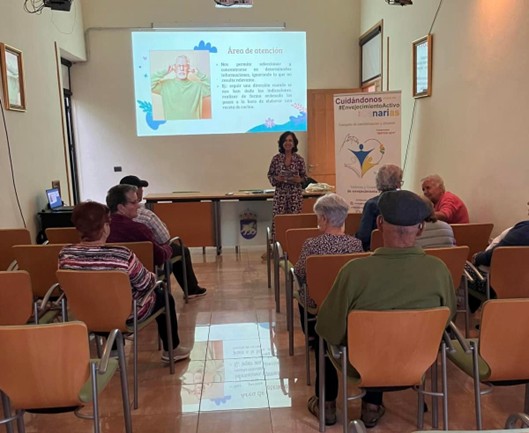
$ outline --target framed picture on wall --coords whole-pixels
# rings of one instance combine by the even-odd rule
[[[413,97],[417,98],[431,96],[432,88],[432,35],[428,34],[412,43],[413,55]]]
[[[383,21],[380,21],[371,28],[368,31],[361,35],[359,41],[360,47],[361,83],[362,86],[369,84],[377,80],[382,81],[382,60],[383,28]]]
[[[0,43],[0,66],[2,81],[4,105],[7,110],[26,111],[24,83],[24,77],[22,51],[2,43]]]

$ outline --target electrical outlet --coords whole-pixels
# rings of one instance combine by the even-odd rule
[[[114,172],[122,172],[122,167],[120,166],[114,166]]]

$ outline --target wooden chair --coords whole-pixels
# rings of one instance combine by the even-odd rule
[[[420,393],[418,408],[418,427],[422,428],[424,405],[424,380],[426,372],[436,361],[440,345],[443,349],[442,354],[447,353],[441,343],[444,331],[449,319],[450,312],[447,307],[416,310],[365,311],[355,310],[349,312],[347,327],[347,345],[339,348],[340,361],[329,355],[341,375],[343,399],[343,432],[348,433],[348,401],[360,398],[365,394],[365,388],[392,388],[412,387]],[[320,346],[320,390],[324,389],[325,369],[323,340],[320,336],[319,342]],[[320,396],[320,431],[325,431],[325,392]],[[349,382],[360,388],[360,392],[348,396],[347,383]],[[447,389],[443,389],[445,425],[447,429]],[[447,370],[443,369],[445,375]]]
[[[289,276],[291,275],[290,271],[295,265],[299,259],[304,242],[309,238],[315,237],[321,234],[321,231],[317,228],[302,228],[300,229],[290,229],[286,231],[286,239],[287,251],[289,251],[287,258],[287,268],[284,273],[290,277],[286,281],[286,291],[287,313],[287,327],[289,334],[289,355],[294,355],[294,337],[293,314],[294,284],[294,279]]]
[[[273,256],[274,280],[274,288],[276,307],[276,312],[280,312],[280,278],[279,274],[280,262],[283,261],[283,267],[288,273],[288,268],[286,264],[286,260],[283,254],[279,254],[278,247],[285,251],[286,245],[286,230],[296,228],[317,228],[317,216],[313,213],[295,214],[275,215],[274,219],[274,228],[275,230],[273,244],[273,252],[271,255],[269,249],[267,249],[267,272],[270,276],[270,265],[271,267],[270,257]],[[285,279],[286,283],[288,280],[288,275]]]
[[[472,256],[477,252],[483,251],[487,247],[493,228],[493,223],[469,223],[467,224],[451,224],[456,242],[457,245],[465,245],[469,247],[469,251],[468,260],[471,260]]]
[[[487,297],[490,298],[490,287],[493,287],[498,298],[529,298],[529,247],[522,247],[496,247],[492,255],[488,281],[488,286],[489,292]]]
[[[16,420],[19,433],[24,432],[24,412],[33,410],[55,412],[73,411],[77,414],[79,409],[88,403],[93,402],[94,433],[100,433],[99,402],[99,394],[109,382],[118,367],[118,361],[109,357],[111,347],[107,347],[101,359],[91,360],[88,345],[88,335],[86,325],[79,322],[56,324],[21,326],[0,326],[0,388],[3,392],[4,418],[1,422],[9,422],[8,432]],[[126,433],[132,433],[131,417],[128,402],[128,391],[126,365],[123,361],[119,364]],[[123,352],[122,338],[115,330],[109,339],[109,345],[116,339],[119,349]],[[16,410],[16,415],[12,416],[12,409]]]
[[[360,226],[360,224],[362,213],[349,213],[346,220],[345,225],[345,233],[354,237]]]
[[[120,271],[81,271],[59,270],[55,272],[61,288],[65,292],[69,308],[77,319],[83,321],[92,333],[107,333],[114,329],[118,329],[125,335],[131,336],[133,341],[134,403],[134,408],[138,408],[138,331],[144,328],[158,316],[169,311],[169,293],[165,289],[165,308],[160,309],[141,322],[138,321],[137,313],[139,305],[132,297],[132,291],[128,275]],[[169,344],[170,373],[174,375],[174,362],[172,354],[173,344],[170,321],[166,319]],[[126,323],[131,311],[131,305],[134,317],[132,327]],[[158,287],[166,288],[160,280],[152,289],[153,291]]]
[[[492,389],[480,390],[480,382],[486,385],[507,386],[525,383],[525,400],[523,412],[529,413],[529,353],[525,344],[529,339],[529,299],[498,299],[486,301],[483,305],[479,340],[466,340],[452,341],[456,352],[448,354],[449,359],[464,372],[473,378],[474,382],[475,409],[476,413],[476,426],[478,430],[482,430],[481,407],[481,395],[489,393]]]
[[[338,273],[343,266],[350,261],[355,259],[369,256],[372,253],[353,253],[355,254],[337,255],[317,255],[308,257],[306,263],[306,274],[305,297],[300,300],[303,306],[307,306],[309,297],[313,299],[317,305],[321,305],[332,287]],[[308,330],[308,308],[304,307],[305,314],[303,318],[305,331],[305,350],[306,362],[307,384],[310,385],[310,364]]]
[[[166,281],[169,290],[171,293],[171,281],[170,279],[172,268],[177,262],[183,269],[183,273],[184,285],[183,289],[185,302],[188,303],[188,288],[186,268],[186,262],[185,255],[176,256],[171,258],[164,263],[164,266],[159,269],[154,265],[154,252],[152,243],[149,241],[143,241],[141,242],[133,242],[109,243],[108,245],[124,246],[132,250],[145,267],[150,271],[155,273]],[[182,240],[178,237],[174,237],[170,240],[170,244],[174,242],[179,244],[183,252],[184,246]]]
[[[22,325],[27,323],[32,314],[33,296],[30,277],[28,271],[0,271],[0,326],[11,325]]]
[[[465,264],[467,260],[469,248],[468,246],[456,246],[458,247],[438,248],[432,248],[424,250],[426,254],[434,256],[442,260],[450,271],[455,291],[457,296],[457,291],[461,284],[462,278],[465,274]],[[468,303],[468,285],[465,279],[464,302],[464,309],[457,311],[465,313],[465,334],[467,337],[469,333],[470,313]]]
[[[155,272],[154,259],[154,252],[152,243],[148,241],[138,242],[108,243],[105,245],[114,246],[120,246],[125,247],[131,250],[138,258],[145,268],[151,272]]]
[[[371,251],[375,251],[377,248],[382,247],[384,246],[382,234],[379,229],[374,229],[371,234],[371,236],[370,247]]]
[[[54,227],[52,228],[46,228],[45,233],[49,244],[76,244],[81,242],[81,238],[80,234],[75,227]]]
[[[59,253],[64,246],[61,244],[49,244],[47,245],[16,245],[12,247],[19,269],[27,271],[31,278],[31,283],[34,300],[34,312],[37,317],[50,314],[53,310],[55,317],[59,314],[61,295],[55,273],[58,266],[58,259]],[[49,301],[52,297],[57,298],[53,301]],[[46,320],[52,320],[51,317]]]
[[[28,245],[32,244],[29,230],[25,229],[0,229],[0,270],[12,270],[15,266],[15,258],[11,247],[14,245]]]

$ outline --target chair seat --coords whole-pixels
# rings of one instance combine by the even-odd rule
[[[460,343],[456,340],[452,340],[452,344],[455,350],[452,354],[449,350],[447,353],[447,357],[471,377],[473,376],[473,366],[472,355],[465,352]],[[490,375],[491,371],[489,367],[485,361],[478,355],[478,359],[479,375],[480,381],[486,381]],[[478,339],[470,339],[467,341],[472,341],[476,344],[478,343]]]
[[[286,267],[285,265],[285,261],[280,259],[279,266],[284,272],[288,272],[289,269],[295,266],[294,265],[289,261],[287,261]]]
[[[144,328],[150,324],[159,316],[164,313],[165,313],[165,308],[160,308],[160,309],[156,311],[141,321],[138,321],[138,331]],[[134,332],[133,327],[133,325],[131,321],[127,321],[126,326],[127,324],[127,328],[123,331],[125,332],[132,333]]]
[[[103,374],[97,374],[97,379],[98,391],[101,392],[107,385],[111,379],[114,373],[118,367],[118,360],[110,357],[108,364],[107,371]],[[91,382],[90,377],[83,386],[79,394],[79,400],[84,403],[88,403],[92,402],[93,398]],[[91,362],[99,362],[99,359],[91,359]]]
[[[304,303],[301,295],[299,291],[300,290],[294,290],[293,294],[294,300],[295,298],[297,302],[311,314],[313,315],[317,315],[318,309],[319,308],[310,307],[306,307]]]

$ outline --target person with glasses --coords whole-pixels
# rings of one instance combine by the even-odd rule
[[[154,252],[154,264],[158,266],[162,265],[170,258],[180,254],[181,250],[174,250],[169,243],[161,244],[157,242],[151,229],[146,225],[134,220],[139,217],[140,200],[137,194],[138,189],[135,185],[121,184],[113,187],[108,191],[106,199],[107,204],[112,214],[112,219],[110,225],[110,234],[108,238],[108,242],[134,242],[149,241],[153,244]],[[206,289],[199,287],[198,282],[191,265],[187,267],[187,274],[189,290],[189,297],[197,297],[206,295]],[[179,284],[183,287],[183,274],[180,266],[173,266],[173,272]]]
[[[172,256],[180,256],[185,255],[186,264],[185,275],[186,273],[189,290],[188,295],[191,298],[204,296],[208,290],[199,286],[197,278],[194,272],[189,248],[183,246],[183,249],[178,243],[170,243],[171,236],[166,225],[155,213],[148,209],[141,203],[143,199],[143,189],[150,184],[146,181],[134,175],[128,175],[121,179],[120,184],[132,185],[137,187],[136,194],[139,202],[138,215],[133,221],[146,225],[152,232],[155,242],[160,245],[170,245],[172,252]],[[181,266],[174,266],[173,269],[174,274],[183,291],[184,283],[184,272]]]
[[[403,175],[402,169],[398,166],[393,164],[386,164],[381,166],[376,175],[376,187],[380,194],[367,200],[364,205],[360,225],[355,238],[361,239],[364,251],[370,251],[371,233],[376,227],[376,220],[380,212],[378,205],[378,201],[380,196],[383,192],[396,190],[400,189],[403,183],[402,177]]]

